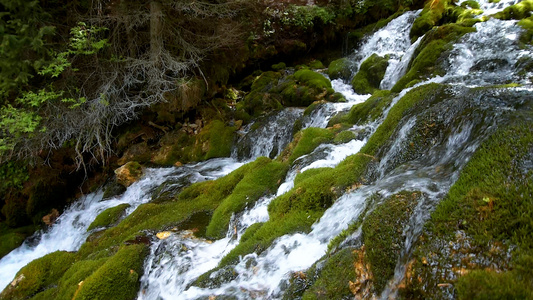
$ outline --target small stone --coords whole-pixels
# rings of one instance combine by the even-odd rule
[[[17,286],[19,282],[20,283],[24,278],[25,280],[25,278],[24,274],[22,274],[17,277],[17,278],[12,281],[10,285],[13,287]]]
[[[172,233],[169,231],[165,231],[161,232],[158,232],[156,235],[157,238],[161,240],[167,239]]]
[[[42,219],[43,223],[44,223],[48,226],[49,226],[53,225],[59,216],[59,213],[57,209],[52,209],[51,213],[47,215],[45,215]]]
[[[140,164],[136,162],[132,161],[127,163],[119,168],[115,170],[115,173],[117,178],[117,182],[123,186],[128,187],[135,182],[140,179],[143,174],[143,170]]]

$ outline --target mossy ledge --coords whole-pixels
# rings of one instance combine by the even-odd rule
[[[424,232],[418,240],[413,260],[409,264],[404,288],[400,293],[406,298],[420,298],[437,297],[452,292],[457,293],[459,299],[531,299],[533,295],[532,273],[533,265],[533,228],[530,221],[533,217],[533,202],[529,196],[533,191],[533,171],[522,163],[532,159],[533,135],[531,131],[531,113],[525,114],[518,112],[513,118],[512,124],[500,128],[483,143],[466,166],[446,197],[439,204],[426,225]],[[440,270],[443,265],[452,266],[444,270]],[[458,249],[460,255],[454,255],[454,249]]]

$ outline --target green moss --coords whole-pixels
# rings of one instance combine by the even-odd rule
[[[30,236],[36,231],[37,227],[33,226],[27,226],[15,228],[9,228],[4,222],[0,222],[0,240],[2,241],[0,244],[0,258],[1,258],[20,246],[26,238]]]
[[[294,74],[294,78],[298,81],[303,83],[310,87],[312,87],[318,89],[327,89],[332,87],[330,82],[326,77],[319,73],[309,70],[299,70]]]
[[[87,230],[87,232],[98,227],[107,227],[112,225],[119,221],[120,218],[124,216],[126,209],[130,207],[130,205],[126,203],[119,205],[115,207],[109,208],[100,213],[90,225]]]
[[[404,241],[402,234],[407,223],[421,194],[422,193],[402,192],[388,198],[372,212],[369,215],[364,221],[362,226],[363,238],[364,243],[367,250],[366,254],[374,279],[374,286],[378,294],[384,289],[388,280],[392,278],[396,264],[400,255]]]
[[[76,292],[80,287],[79,284],[92,274],[106,262],[108,258],[104,258],[93,260],[85,260],[76,262],[66,271],[57,284],[57,288],[47,290],[44,292],[38,294],[39,298],[46,299],[73,299]]]
[[[279,72],[268,71],[263,73],[255,78],[251,86],[251,90],[249,94],[245,96],[244,101],[238,103],[237,109],[237,113],[241,115],[247,114],[256,117],[267,111],[279,109],[282,107],[280,103],[281,99],[278,95],[270,93],[270,90],[277,86],[281,75]]]
[[[505,20],[515,19],[518,20],[530,17],[533,9],[533,0],[524,0],[514,5],[508,6],[504,10],[493,15],[494,18]]]
[[[511,124],[505,124],[483,142],[467,164],[445,198],[441,201],[426,224],[426,230],[415,254],[416,262],[413,276],[419,276],[426,284],[420,287],[415,279],[408,292],[426,295],[441,281],[440,277],[427,273],[427,267],[419,262],[429,257],[443,245],[458,245],[456,235],[460,230],[468,239],[468,252],[480,259],[478,263],[466,265],[466,272],[481,268],[489,268],[484,271],[474,271],[457,281],[457,291],[460,298],[485,299],[489,294],[491,299],[529,299],[533,290],[532,274],[533,262],[533,202],[530,196],[533,191],[533,170],[524,162],[532,160],[533,136],[531,129],[531,113],[513,112]],[[486,262],[498,256],[498,251],[506,251],[504,261]],[[507,257],[508,247],[517,247],[512,252],[511,267]],[[439,264],[449,264],[446,257],[439,258]],[[426,243],[428,239],[436,242]],[[458,266],[456,261],[451,267]]]
[[[328,125],[331,126],[337,123],[345,123],[361,125],[375,120],[380,116],[381,116],[385,108],[389,106],[392,100],[396,94],[391,94],[390,91],[377,91],[368,99],[363,103],[358,104],[353,106],[350,110],[348,114],[333,118]]]
[[[408,111],[410,109],[418,103],[424,100],[442,97],[445,91],[445,86],[433,83],[418,87],[410,91],[405,95],[391,108],[387,117],[372,136],[361,150],[361,152],[374,156],[379,148],[385,141],[389,139],[399,122]]]
[[[294,160],[303,155],[311,153],[316,147],[323,143],[325,143],[333,140],[334,136],[333,132],[327,129],[311,127],[302,131],[296,135],[293,141],[284,152],[281,156],[289,157],[287,158],[290,165]]]
[[[379,89],[379,85],[385,74],[388,64],[389,55],[382,57],[376,54],[373,54],[362,63],[357,73],[354,77],[351,83],[353,88],[356,93],[361,94],[372,94],[374,91]]]
[[[399,80],[391,90],[394,92],[399,92],[407,86],[409,86],[409,83],[416,80],[426,79],[436,75],[444,75],[444,71],[437,63],[437,61],[443,52],[452,48],[454,40],[455,41],[465,34],[470,32],[474,32],[475,28],[462,26],[455,24],[448,24],[433,29],[429,32],[428,32],[415,52],[414,56],[415,58],[410,63],[408,72]]]
[[[356,281],[356,277],[354,263],[357,259],[357,256],[352,249],[344,249],[327,259],[323,267],[317,272],[318,278],[310,288],[305,291],[302,298],[303,300],[320,299],[343,299],[352,298],[353,296],[350,290],[350,281]]]
[[[329,65],[327,71],[328,76],[332,79],[335,79],[340,78],[346,80],[350,78],[351,76],[351,70],[349,62],[350,61],[346,58],[343,58],[332,61]]]
[[[240,242],[244,242],[254,235],[257,230],[265,223],[262,222],[258,222],[260,223],[255,223],[249,226],[246,230],[242,235],[240,241]]]
[[[239,257],[254,251],[260,253],[270,246],[275,239],[283,235],[298,232],[310,232],[312,224],[316,222],[339,195],[339,191],[343,191],[364,180],[362,176],[372,158],[366,155],[357,154],[349,157],[342,162],[335,168],[323,168],[304,172],[298,176],[293,189],[273,200],[268,207],[270,220],[257,229],[252,235],[242,242],[220,261],[219,267],[223,267],[229,264],[237,262]]]
[[[525,44],[533,44],[533,16],[530,16],[532,17],[521,19],[518,23],[518,25],[522,27],[524,30],[520,37],[520,41]]]
[[[325,67],[321,61],[318,60],[314,60],[312,61],[307,65],[312,69],[321,69],[325,68]]]
[[[283,62],[279,62],[281,63],[274,64],[270,67],[275,71],[279,71],[286,68],[286,64]]]
[[[452,0],[435,0],[433,1],[427,1],[425,6],[418,18],[414,22],[410,32],[410,36],[412,39],[416,39],[434,27],[440,25],[441,21],[445,16],[448,9],[452,8],[453,2]]]
[[[160,154],[151,160],[157,164],[172,165],[177,161],[184,163],[194,161],[203,161],[211,158],[224,157],[229,157],[231,154],[231,148],[233,143],[234,133],[237,128],[226,124],[223,121],[215,119],[210,122],[203,127],[198,134],[190,135],[182,131],[173,135],[165,140],[165,145],[162,149]]]
[[[205,156],[206,160],[211,158],[224,157],[228,157],[231,155],[231,151],[233,140],[233,134],[237,128],[233,126],[226,126],[223,122],[218,120],[214,120],[208,127],[209,137],[208,136],[209,147]]]
[[[533,289],[530,287],[511,272],[497,273],[493,271],[481,270],[477,270],[459,278],[456,287],[458,294],[458,299],[464,300],[469,299],[477,300],[478,299],[533,299]]]
[[[479,3],[477,1],[473,0],[468,0],[461,3],[461,7],[465,8],[469,7],[473,9],[479,9],[480,7]]]
[[[227,230],[232,214],[240,212],[246,207],[253,204],[261,197],[265,195],[275,193],[276,189],[288,170],[288,165],[277,161],[273,161],[265,157],[260,157],[251,165],[249,170],[242,179],[235,187],[230,195],[222,201],[215,211],[210,223],[208,224],[206,235],[211,238],[223,238]]]
[[[432,231],[438,234],[450,234],[450,228],[454,228],[458,219],[464,224],[466,231],[475,241],[481,245],[493,240],[509,240],[525,249],[533,249],[533,225],[529,220],[533,220],[533,200],[526,195],[533,191],[533,170],[520,170],[517,164],[531,155],[528,151],[533,145],[533,133],[530,129],[530,123],[525,122],[500,130],[490,137],[476,152],[469,163],[465,167],[459,178],[450,190],[446,198],[441,202],[432,215],[429,227]]]
[[[148,254],[148,247],[143,244],[138,244],[123,247],[112,257],[107,260],[104,264],[88,277],[83,282],[80,289],[76,294],[73,299],[134,299],[139,288],[139,279],[142,274],[144,257]]]
[[[56,251],[31,262],[19,271],[15,277],[16,278],[22,278],[16,286],[14,287],[10,285],[0,294],[0,299],[26,299],[50,287],[50,285],[63,276],[64,272],[70,268],[75,258],[75,254],[63,251]]]
[[[336,135],[333,141],[336,144],[343,144],[348,142],[356,138],[356,134],[352,131],[347,130],[341,132]]]

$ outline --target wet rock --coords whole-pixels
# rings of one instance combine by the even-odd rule
[[[114,181],[107,183],[102,200],[107,200],[119,195],[123,194],[126,190],[126,187]]]
[[[57,209],[52,209],[52,210],[49,214],[44,216],[42,219],[43,222],[48,226],[49,226],[53,225],[59,216],[60,215]]]
[[[376,54],[374,54],[371,56],[362,63],[358,72],[354,77],[351,83],[355,92],[362,95],[365,94],[371,94],[375,91],[379,89],[379,85],[385,74],[388,64],[389,56],[382,57]]]
[[[143,171],[141,165],[138,163],[133,161],[127,163],[119,168],[115,170],[115,173],[117,178],[117,182],[125,187],[128,187],[135,182],[143,175]]]
[[[365,260],[365,245],[361,249],[352,251],[357,258],[353,263],[355,270],[356,276],[356,280],[353,281],[349,281],[349,288],[352,293],[355,297],[355,299],[376,299],[376,296],[372,293],[373,287],[373,275],[370,268],[370,264]]]
[[[146,236],[136,236],[135,239],[125,241],[124,244],[129,245],[137,244],[141,244],[150,245],[151,243],[150,239]]]
[[[157,238],[161,240],[163,240],[169,238],[172,234],[172,232],[168,231],[161,231],[163,232],[158,232],[156,235]]]

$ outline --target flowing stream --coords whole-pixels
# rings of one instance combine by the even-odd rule
[[[326,254],[329,242],[356,220],[366,209],[368,197],[375,194],[386,197],[401,191],[419,191],[423,194],[403,234],[406,238],[394,277],[380,298],[394,296],[396,284],[401,281],[411,249],[431,211],[458,177],[460,171],[482,141],[491,131],[498,120],[498,116],[488,117],[481,111],[472,113],[474,117],[463,120],[459,108],[441,116],[439,121],[449,125],[446,133],[436,138],[433,143],[416,156],[406,158],[405,150],[422,120],[420,115],[410,115],[402,120],[371,174],[372,182],[340,197],[313,226],[310,234],[296,233],[280,237],[267,249],[260,254],[252,253],[242,257],[239,263],[232,267],[236,275],[232,280],[224,281],[209,288],[202,288],[192,285],[198,277],[216,267],[222,258],[234,248],[247,228],[255,223],[269,221],[267,207],[272,200],[294,188],[294,179],[298,173],[313,168],[334,167],[348,156],[357,153],[386,118],[391,108],[410,90],[430,82],[450,83],[449,93],[458,95],[442,102],[441,107],[478,107],[491,110],[513,109],[505,102],[466,99],[461,96],[468,88],[510,83],[528,84],[529,74],[517,74],[517,67],[522,57],[532,57],[531,48],[520,47],[518,40],[521,30],[514,21],[491,20],[475,24],[477,31],[465,35],[453,46],[443,63],[447,74],[428,79],[402,91],[375,121],[348,129],[357,132],[362,131],[367,134],[343,144],[322,144],[311,153],[297,158],[275,194],[263,196],[255,205],[232,217],[225,239],[212,241],[196,237],[189,231],[175,232],[162,241],[154,238],[149,255],[145,262],[138,299],[207,299],[212,296],[225,295],[240,299],[280,299],[287,287],[290,274],[310,267]],[[288,108],[272,114],[239,130],[232,158],[216,159],[175,168],[146,169],[143,178],[129,187],[124,194],[102,201],[102,191],[86,195],[71,205],[47,231],[38,232],[21,246],[0,260],[0,288],[8,285],[20,268],[35,259],[57,250],[77,251],[90,234],[98,230],[86,231],[100,212],[123,203],[130,204],[126,214],[165,191],[178,190],[192,183],[221,177],[259,156],[276,157],[291,141],[296,120],[301,121],[302,128],[315,127],[325,128],[332,116],[368,99],[371,95],[357,95],[343,80],[332,80],[333,88],[344,95],[347,102],[321,104],[309,114],[304,116],[304,109]],[[353,65],[358,68],[364,60],[374,54],[390,56],[388,67],[381,85],[382,89],[390,89],[405,73],[413,56],[423,37],[411,44],[409,36],[410,27],[421,11],[413,11],[405,13],[366,38],[356,55],[352,55]],[[479,1],[484,15],[492,14],[515,2],[503,0],[498,3]],[[342,243],[348,244],[360,238],[361,231],[356,231]],[[214,280],[224,276],[225,268],[209,275]],[[420,114],[438,114],[438,105],[434,112],[429,107]],[[513,90],[531,92],[527,85]]]

